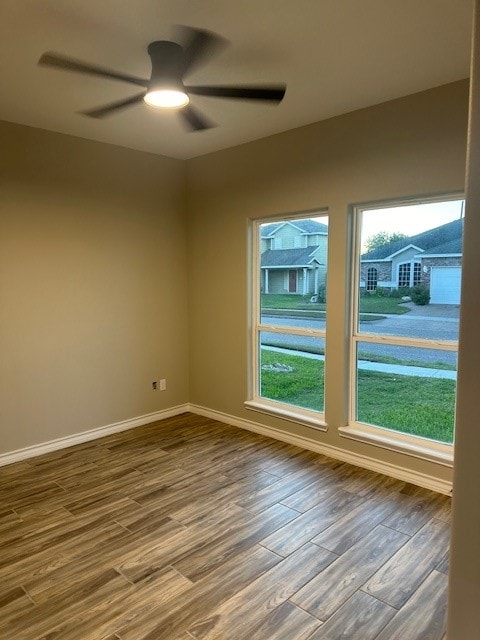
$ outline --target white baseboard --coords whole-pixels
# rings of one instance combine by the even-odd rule
[[[196,405],[189,404],[188,411],[275,439],[306,449],[364,468],[419,486],[423,487],[442,494],[451,495],[452,487],[451,482],[389,463],[367,456],[354,453],[345,449],[322,443],[310,438],[295,435],[279,429],[270,427],[248,420],[243,419],[221,412]]]
[[[53,451],[58,450],[123,431],[127,430],[153,422],[175,416],[189,411],[189,405],[184,404],[171,408],[147,414],[75,434],[63,437],[50,441],[30,446],[0,455],[0,466],[6,465],[40,455]]]
[[[194,404],[189,403],[147,414],[108,425],[2,454],[0,454],[0,466],[2,466],[58,450],[157,421],[172,417],[188,412],[194,413],[306,449],[314,451],[342,461],[386,475],[447,495],[451,494],[452,484],[448,482],[429,475],[417,472],[370,457],[358,454],[302,436],[297,436],[283,430],[262,425],[258,423]]]

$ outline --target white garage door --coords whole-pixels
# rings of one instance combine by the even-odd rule
[[[461,267],[431,267],[430,302],[433,304],[460,304]]]

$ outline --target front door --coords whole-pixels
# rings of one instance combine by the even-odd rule
[[[296,270],[290,270],[289,273],[289,292],[292,293],[296,293],[297,289],[297,274]]]

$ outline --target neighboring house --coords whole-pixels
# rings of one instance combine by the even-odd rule
[[[430,290],[430,302],[434,304],[459,304],[460,300],[463,218],[407,238],[389,243],[361,256],[361,264],[360,287],[372,292],[378,287],[393,289],[423,284]]]
[[[268,293],[313,294],[318,292],[320,287],[325,286],[326,277],[328,226],[313,220],[298,220],[266,224],[261,226],[261,292]]]

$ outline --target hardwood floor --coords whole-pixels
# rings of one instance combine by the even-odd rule
[[[450,505],[447,497],[195,415],[185,415],[0,468],[0,638],[7,640],[190,640],[443,640],[445,627]]]

